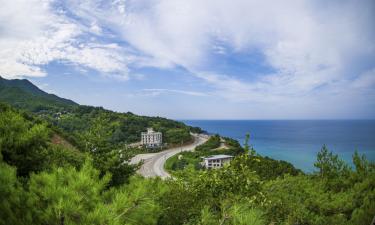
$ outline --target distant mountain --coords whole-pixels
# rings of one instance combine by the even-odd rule
[[[36,86],[28,80],[24,79],[19,79],[9,80],[5,79],[0,76],[0,100],[16,107],[30,111],[37,112],[45,109],[49,110],[53,109],[70,108],[79,105],[71,100],[70,100],[59,97],[53,94],[47,93],[41,90]]]
[[[69,136],[67,139],[79,146],[84,146],[85,141],[81,138],[95,127],[102,127],[98,130],[102,131],[106,130],[108,137],[102,140],[106,144],[110,145],[112,149],[119,145],[136,142],[140,140],[140,134],[149,127],[153,127],[154,129],[163,133],[163,140],[171,146],[192,141],[191,132],[203,132],[200,128],[188,126],[181,122],[170,120],[165,118],[141,116],[130,113],[125,113],[115,112],[98,107],[80,105],[70,100],[62,98],[52,94],[49,94],[41,90],[29,81],[24,79],[22,80],[17,79],[9,80],[0,77],[0,101],[12,105],[13,107],[34,113],[44,120],[48,120],[52,124],[60,129]]]

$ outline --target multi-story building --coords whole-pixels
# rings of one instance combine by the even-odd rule
[[[228,163],[232,160],[233,156],[227,155],[211,155],[213,156],[206,157],[202,157],[203,161],[202,164],[205,168],[209,169],[216,168],[220,168],[224,166],[224,165]]]
[[[142,145],[146,146],[147,148],[151,148],[160,147],[162,144],[162,133],[160,132],[156,132],[151,128],[147,128],[147,132],[142,132],[141,135],[141,141]]]

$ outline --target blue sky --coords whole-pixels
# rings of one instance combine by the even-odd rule
[[[44,90],[75,101],[81,104],[95,105],[118,111],[180,119],[375,119],[375,3],[371,0],[316,1],[308,0],[288,0],[280,2],[270,1],[240,0],[226,1],[220,0],[190,1],[168,0],[11,0],[0,1],[0,75],[6,78],[28,78]]]

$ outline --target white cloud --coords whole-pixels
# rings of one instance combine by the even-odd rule
[[[91,23],[90,27],[90,31],[97,35],[101,35],[102,33],[102,29],[95,21]]]
[[[186,1],[164,0],[136,1],[104,1],[92,0],[78,1],[70,0],[68,4],[73,14],[90,21],[94,21],[108,28],[141,53],[142,57],[137,58],[133,65],[141,66],[169,67],[182,66],[218,88],[218,93],[225,91],[228,98],[249,100],[264,99],[266,95],[271,99],[277,99],[281,96],[288,97],[307,93],[322,86],[348,79],[360,71],[352,71],[353,64],[370,57],[375,57],[375,30],[372,26],[375,6],[372,1],[333,1],[329,3],[325,1],[289,0],[280,2],[270,1],[244,0],[226,1],[210,0],[204,1],[194,0]],[[215,75],[215,68],[205,68],[211,52],[224,53],[223,48],[214,43],[218,40],[236,52],[250,52],[255,49],[263,54],[267,63],[277,71],[250,83],[245,83],[236,77],[228,75]]]
[[[126,57],[126,50],[114,44],[103,44],[92,39],[86,40],[90,31],[100,35],[100,27],[91,23],[91,27],[87,27],[83,24],[68,18],[62,10],[55,6],[56,1],[38,0],[17,0],[1,2],[0,15],[0,72],[4,77],[11,78],[25,76],[45,76],[46,73],[42,67],[53,61],[57,61],[68,64],[72,64],[96,70],[109,76],[122,77],[126,79],[128,76],[128,69],[127,64],[131,61],[131,57]]]
[[[239,0],[227,1],[223,0],[189,1],[167,0],[67,0],[61,2],[61,8],[55,1],[39,0],[5,1],[0,10],[0,53],[1,73],[12,77],[26,74],[36,76],[46,75],[42,66],[56,60],[94,69],[114,77],[128,78],[129,66],[140,67],[149,66],[163,68],[171,68],[182,67],[215,89],[211,94],[234,101],[243,101],[294,104],[302,102],[316,106],[321,99],[330,99],[330,102],[336,102],[331,98],[352,99],[364,98],[358,93],[365,86],[371,88],[375,74],[368,69],[374,67],[375,49],[375,28],[373,24],[375,17],[375,3],[371,0],[357,1],[291,0],[279,1]],[[212,54],[249,53],[254,51],[260,52],[266,62],[275,72],[260,76],[255,79],[248,79],[247,74],[237,75],[217,71],[211,58]],[[97,39],[115,40],[126,45],[112,45],[97,43]],[[164,93],[172,91],[154,89],[153,93]],[[65,15],[74,15],[74,20]]]

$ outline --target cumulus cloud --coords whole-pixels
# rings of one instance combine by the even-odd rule
[[[131,61],[131,57],[127,57],[124,49],[115,44],[107,43],[104,44],[89,38],[90,31],[99,34],[101,29],[93,24],[89,27],[84,24],[69,18],[63,8],[56,5],[58,1],[48,0],[16,0],[14,1],[1,1],[0,16],[0,75],[10,78],[25,76],[45,76],[46,73],[43,67],[51,62],[56,61],[67,64],[72,64],[93,69],[108,75],[127,77],[128,73],[127,63]]]
[[[67,4],[73,14],[93,23],[107,27],[142,55],[134,64],[140,66],[152,66],[164,68],[184,67],[195,75],[227,92],[227,96],[236,99],[252,99],[268,95],[272,100],[281,95],[289,96],[313,91],[317,88],[351,78],[355,73],[359,74],[363,68],[353,71],[353,64],[361,64],[361,59],[375,58],[375,30],[373,26],[375,5],[372,1],[307,1],[288,0],[284,2],[248,0],[222,1],[213,0],[201,1],[196,0],[186,1],[164,0],[134,1],[105,1],[93,0],[77,1],[69,0]],[[254,82],[246,83],[230,74],[223,75],[214,68],[206,68],[212,52],[226,54],[224,46],[217,45],[218,42],[227,46],[234,52],[260,51],[264,56],[266,63],[277,72],[268,74]]]
[[[11,76],[26,75],[42,76],[46,74],[42,66],[56,60],[87,67],[115,76],[128,76],[131,72],[128,67],[183,68],[215,89],[212,94],[235,101],[300,102],[299,98],[314,103],[324,95],[339,95],[352,98],[358,97],[358,91],[365,86],[371,87],[374,79],[375,37],[375,5],[372,0],[354,1],[355,0],[335,1],[285,0],[287,1],[257,0],[208,0],[204,1],[194,0],[185,1],[171,0],[68,0],[59,2],[51,0],[17,0],[5,1],[0,10],[1,31],[0,52],[1,73]],[[239,74],[223,73],[215,67],[215,59],[212,55],[225,55],[233,53],[245,53],[260,52],[263,61],[273,71],[248,80],[250,74]],[[113,40],[121,44],[108,44]],[[170,91],[159,89],[157,93]]]

